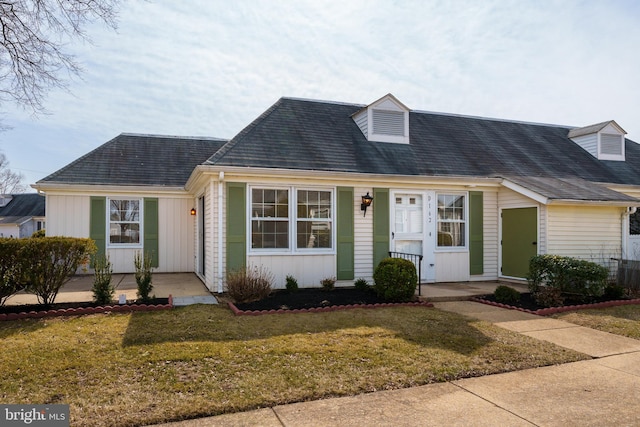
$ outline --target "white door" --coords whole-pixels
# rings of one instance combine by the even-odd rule
[[[434,226],[432,208],[434,195],[429,192],[425,193],[414,193],[394,192],[392,196],[391,221],[391,251],[417,255],[423,255],[420,281],[435,281],[435,273],[433,244],[428,237],[433,236],[432,226]]]

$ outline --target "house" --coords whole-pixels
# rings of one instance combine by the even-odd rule
[[[45,228],[45,198],[41,195],[33,193],[25,194],[0,195],[0,237],[14,237],[19,238],[30,237],[34,232]]]
[[[550,253],[604,262],[613,257],[631,257],[638,232],[636,206],[640,206],[640,145],[625,138],[625,131],[613,120],[585,127],[538,124],[411,110],[390,93],[369,105],[282,98],[230,140],[122,134],[33,185],[47,196],[47,234],[94,238],[102,252],[108,253],[116,272],[132,271],[135,251],[151,252],[157,272],[195,272],[212,291],[223,292],[225,272],[247,265],[262,265],[274,274],[277,287],[284,287],[286,275],[293,275],[302,286],[318,286],[322,278],[336,276],[340,285],[351,285],[356,277],[371,279],[376,264],[391,251],[422,255],[421,280],[427,283],[525,278],[531,256]]]

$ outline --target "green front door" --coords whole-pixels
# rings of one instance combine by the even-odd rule
[[[501,270],[502,276],[521,278],[526,278],[528,272],[530,259],[537,254],[537,208],[527,208],[505,209],[502,212],[502,266]]]

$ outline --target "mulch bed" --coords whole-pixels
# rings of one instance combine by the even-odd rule
[[[581,309],[609,307],[619,305],[636,304],[640,304],[640,299],[632,299],[612,300],[604,298],[595,298],[587,302],[566,298],[563,306],[555,307],[544,307],[537,304],[530,293],[520,293],[520,302],[512,304],[504,304],[496,302],[495,298],[493,294],[481,296],[471,299],[479,302],[506,308],[514,309],[540,315],[545,315]]]
[[[378,297],[373,291],[361,290],[353,288],[339,288],[329,291],[318,288],[305,288],[292,293],[285,290],[276,290],[263,300],[247,303],[228,304],[236,314],[260,314],[277,312],[281,313],[293,311],[297,312],[332,311],[338,309],[364,307],[374,307],[400,305],[419,305],[432,306],[426,302],[413,301],[401,303],[390,303]]]

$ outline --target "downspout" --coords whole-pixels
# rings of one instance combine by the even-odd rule
[[[223,184],[224,178],[224,171],[220,171],[218,181],[218,242],[218,293],[223,293],[223,251],[224,247],[223,242],[223,211],[224,201],[223,192],[224,188]]]
[[[628,259],[628,245],[629,231],[630,233],[629,226],[629,217],[637,212],[637,207],[628,207],[625,211],[622,216],[622,248],[621,259]]]

